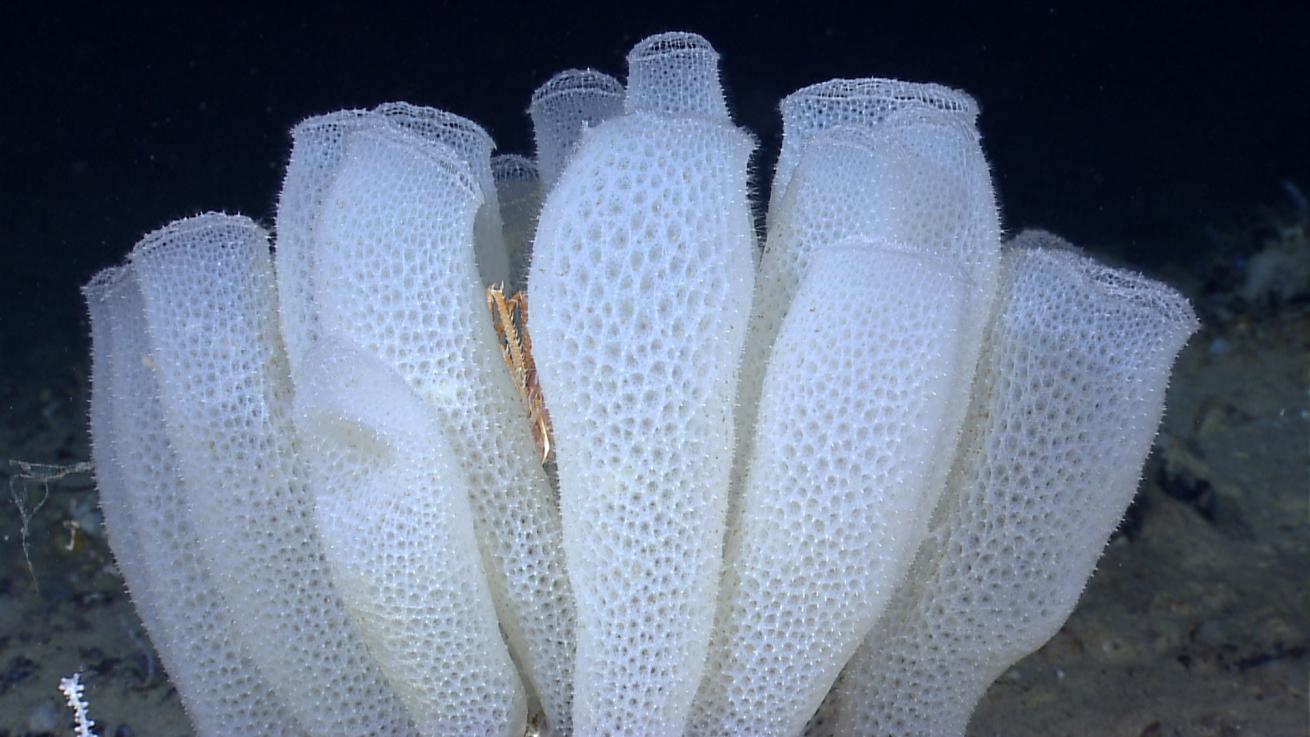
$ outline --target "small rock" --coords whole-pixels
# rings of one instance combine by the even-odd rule
[[[1193,632],[1193,638],[1197,643],[1214,648],[1222,647],[1228,640],[1228,629],[1220,620],[1210,619],[1201,623]]]
[[[30,710],[27,719],[27,729],[32,732],[41,733],[56,732],[62,728],[60,721],[61,706],[52,700],[48,700],[39,703]]]

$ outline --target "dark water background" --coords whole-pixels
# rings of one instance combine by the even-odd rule
[[[1281,181],[1310,186],[1310,3],[1259,4],[1221,12],[1183,3],[1080,3],[916,8],[859,2],[849,11],[819,3],[762,2],[729,6],[567,8],[490,3],[429,3],[422,13],[386,13],[371,5],[294,11],[205,2],[202,9],[60,8],[57,3],[23,3],[0,10],[4,112],[0,114],[0,277],[6,335],[48,310],[80,314],[74,287],[127,252],[138,236],[170,220],[206,209],[225,209],[270,221],[289,145],[288,128],[310,114],[398,99],[449,109],[483,123],[505,152],[532,153],[526,105],[533,88],[566,66],[594,66],[622,77],[626,49],[648,33],[678,28],[703,33],[722,53],[723,76],[737,121],[761,137],[758,184],[765,188],[779,140],[777,100],[800,86],[838,76],[886,76],[945,83],[973,93],[982,106],[981,126],[1008,228],[1042,224],[1094,249],[1115,251],[1136,264],[1184,257],[1206,246],[1206,227],[1230,223],[1283,197]]]

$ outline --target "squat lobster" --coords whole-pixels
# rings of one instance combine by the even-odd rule
[[[486,288],[487,305],[492,315],[493,326],[500,340],[504,361],[524,403],[543,465],[554,457],[550,421],[538,381],[534,362],[531,353],[531,341],[527,326],[528,315],[527,292],[519,291],[509,298],[505,296],[503,284],[495,284]]]

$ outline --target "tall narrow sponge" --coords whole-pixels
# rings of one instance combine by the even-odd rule
[[[891,613],[868,638],[845,671],[838,691],[838,734],[963,735],[970,713],[990,683],[1013,663],[1045,643],[1067,619],[1107,539],[1134,494],[1143,463],[1162,414],[1165,386],[1175,355],[1198,325],[1185,299],[1167,287],[1131,273],[1109,269],[1069,251],[1044,248],[1010,248],[1004,259],[1001,297],[978,372],[973,403],[948,487],[914,567],[913,583],[899,591]]]
[[[296,419],[316,501],[316,520],[340,594],[379,665],[408,707],[424,737],[521,737],[525,729],[525,694],[499,631],[494,605],[478,553],[466,481],[433,414],[393,370],[376,357],[348,343],[327,336],[305,357],[306,368],[297,376]]]
[[[143,238],[129,257],[143,293],[152,354],[162,358],[156,363],[169,442],[176,454],[191,518],[213,580],[228,603],[250,657],[306,731],[318,735],[415,735],[414,726],[354,630],[333,585],[313,524],[312,505],[296,462],[289,379],[278,333],[272,269],[265,233],[246,218],[207,214],[174,223]]]
[[[178,465],[165,432],[154,358],[147,341],[143,300],[131,267],[115,267],[99,273],[84,289],[92,324],[92,384],[91,429],[97,484],[111,548],[148,633],[200,737],[248,734],[290,737],[304,734],[256,669],[234,623],[232,612],[214,587],[197,543],[197,533],[187,514]]]
[[[912,106],[860,128],[849,122],[818,130],[804,149],[786,195],[777,203],[760,266],[743,364],[737,408],[738,444],[728,522],[734,527],[751,444],[761,384],[777,331],[815,254],[851,238],[915,244],[956,262],[969,281],[959,369],[952,384],[954,414],[943,426],[954,436],[962,422],[984,327],[994,298],[1000,248],[995,200],[975,129],[956,115],[921,106]]]
[[[953,258],[885,248],[868,242],[849,242],[816,254],[773,350],[760,406],[759,427],[743,502],[738,543],[729,553],[709,661],[687,734],[694,737],[743,734],[791,737],[800,734],[842,668],[877,619],[914,557],[945,476],[934,471],[953,446],[951,383],[960,369],[962,328],[970,284]],[[848,316],[852,305],[859,305],[863,319],[853,324]]]
[[[574,611],[564,564],[559,514],[522,405],[506,371],[488,313],[473,254],[474,218],[481,202],[478,188],[466,165],[451,148],[389,125],[356,131],[347,142],[347,154],[328,194],[332,206],[325,211],[314,280],[322,335],[342,337],[381,358],[434,411],[466,480],[484,564],[511,652],[547,716],[549,729],[568,732],[571,712]]]
[[[665,116],[639,111],[606,122],[588,134],[543,208],[530,275],[532,341],[542,389],[554,423],[569,574],[579,605],[575,721],[577,734],[681,735],[703,667],[712,622],[720,563],[726,490],[733,446],[732,406],[752,284],[752,225],[746,198],[746,163],[753,144],[749,136],[716,119]]]
[[[531,159],[515,154],[493,156],[492,170],[500,206],[509,263],[509,279],[504,286],[504,294],[511,295],[526,288],[527,274],[531,256],[531,248],[543,195],[538,169]]]
[[[504,245],[510,256],[510,279],[504,285],[504,293],[511,296],[528,286],[528,264],[532,262],[532,238],[537,232],[537,216],[541,211],[541,180],[531,159],[515,153],[507,153],[491,158],[491,174],[495,179],[496,199],[500,199],[500,219],[504,224]]]

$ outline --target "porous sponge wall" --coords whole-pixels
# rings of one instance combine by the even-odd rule
[[[465,480],[433,413],[389,366],[360,348],[327,337],[306,356],[306,368],[297,379],[296,418],[316,500],[316,518],[339,593],[388,680],[404,700],[424,736],[522,737],[525,719],[526,697],[497,625],[496,612],[478,552]]]
[[[542,185],[547,191],[554,186],[587,129],[622,113],[624,100],[624,87],[617,79],[597,71],[588,69],[561,71],[534,91],[529,108],[536,145],[536,159]]]
[[[729,115],[719,75],[718,54],[706,39],[696,34],[680,32],[669,32],[648,37],[637,43],[627,56],[629,72],[624,107],[625,112],[648,111],[670,116],[690,116],[727,122]]]
[[[131,267],[114,267],[101,272],[84,289],[91,317],[93,343],[91,429],[97,484],[111,547],[126,580],[133,601],[193,724],[200,735],[249,734],[291,737],[304,734],[256,668],[234,624],[232,611],[213,583],[185,504],[178,462],[167,437],[155,369],[157,363],[147,337],[142,296]]]
[[[401,102],[379,104],[374,113],[387,121],[416,134],[425,140],[450,147],[472,175],[481,196],[474,226],[474,252],[482,284],[502,283],[510,277],[500,206],[491,166],[491,156],[496,144],[483,128],[471,120],[443,110]]]
[[[778,202],[785,193],[792,175],[812,137],[824,129],[845,126],[868,129],[880,125],[897,111],[915,108],[930,108],[954,115],[971,128],[979,112],[976,102],[965,93],[936,84],[915,83],[883,78],[862,78],[858,79],[835,79],[807,86],[787,96],[780,105],[783,128],[783,142],[776,165],[769,202],[770,224]]]
[[[452,148],[385,124],[355,131],[346,140],[347,152],[328,191],[315,256],[314,298],[322,335],[346,337],[393,368],[436,414],[466,483],[494,597],[512,652],[554,729],[568,730],[571,713],[574,612],[563,562],[560,519],[518,398],[506,372],[484,304],[482,284],[474,260],[473,242],[480,195],[473,177]]]
[[[345,139],[352,132],[376,124],[373,112],[362,110],[343,110],[307,119],[291,129],[293,147],[279,197],[276,219],[277,246],[275,258],[280,328],[288,361],[293,372],[298,368],[301,356],[312,347],[319,337],[318,312],[314,297],[314,265],[317,254],[318,229],[325,197],[345,152]]]
[[[799,105],[792,98],[803,100],[810,116],[787,130],[797,164],[786,180],[787,193],[773,196],[778,210],[770,212],[770,230],[760,265],[736,411],[738,428],[754,428],[760,387],[773,341],[795,293],[815,254],[853,237],[915,245],[956,261],[969,280],[962,367],[953,384],[953,419],[948,426],[958,428],[965,409],[972,372],[994,291],[999,249],[997,213],[985,162],[970,118],[961,111],[943,110],[924,102],[942,89],[880,80],[848,81],[857,91],[867,87],[896,89],[902,94],[893,110],[884,97],[838,97],[809,100],[805,89],[784,101],[784,111]],[[733,478],[735,487],[730,500],[729,524],[733,525],[752,440],[750,433],[741,433]],[[970,99],[956,93],[962,104]]]
[[[415,733],[403,705],[386,683],[351,624],[335,590],[313,525],[312,506],[293,447],[289,380],[278,334],[272,270],[266,235],[248,219],[212,214],[180,221],[145,237],[129,257],[142,291],[153,355],[169,357],[157,363],[167,433],[177,455],[188,506],[215,583],[232,609],[234,619],[262,673],[307,731],[314,734],[402,735]]]
[[[1136,489],[1140,469],[1159,422],[1170,364],[1197,324],[1185,300],[1167,287],[1130,273],[1109,269],[1065,249],[1018,247],[1006,253],[1000,303],[977,376],[974,399],[950,482],[915,566],[914,580],[899,593],[895,607],[848,666],[839,693],[838,735],[931,735],[963,733],[976,700],[1005,668],[1046,642],[1067,618],[1105,542]]]
[[[750,138],[730,126],[707,120],[635,113],[606,122],[590,133],[548,199],[540,221],[530,279],[533,343],[541,384],[555,426],[566,554],[579,617],[574,726],[580,734],[679,735],[701,671],[712,620],[720,556],[726,482],[732,451],[731,405],[750,294],[752,232],[744,185]]]
[[[904,130],[841,128],[829,129],[816,136],[805,151],[789,191],[780,201],[780,211],[775,213],[761,262],[744,369],[742,408],[752,408],[758,400],[758,388],[773,340],[815,253],[852,237],[931,246],[946,254],[952,250],[951,236],[958,232],[966,216],[969,202],[958,173],[941,168],[908,145]],[[754,427],[753,416],[742,416],[741,427]]]
[[[959,367],[968,282],[952,259],[860,241],[817,253],[775,345],[760,405],[759,426],[735,549],[729,548],[715,633],[705,676],[687,735],[797,735],[874,621],[907,569],[944,479],[931,471],[955,434],[948,429],[950,385]],[[849,319],[849,306],[859,304],[863,318],[855,325]]]

